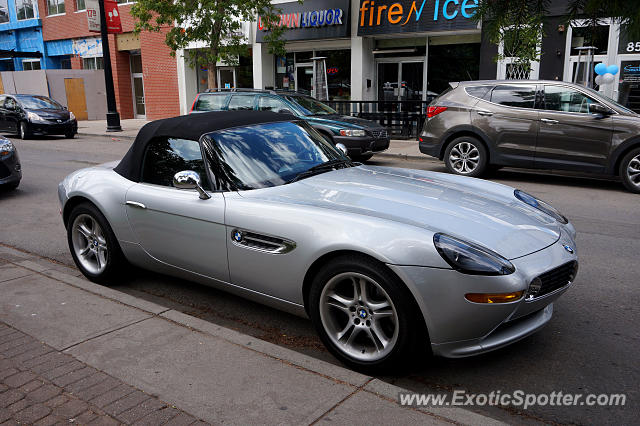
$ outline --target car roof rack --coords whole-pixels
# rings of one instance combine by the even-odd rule
[[[208,89],[201,93],[241,93],[245,92],[250,93],[259,93],[280,94],[285,93],[295,95],[304,95],[304,94],[294,90],[284,89],[266,89],[244,88],[218,88],[214,89]]]

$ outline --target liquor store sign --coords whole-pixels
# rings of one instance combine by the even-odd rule
[[[281,37],[285,40],[302,40],[349,37],[349,4],[349,0],[305,0],[302,4],[297,2],[274,4],[275,8],[279,9],[276,25],[287,28]],[[268,33],[263,17],[259,16],[257,23],[256,42],[264,42],[264,36]]]
[[[472,29],[477,28],[477,23],[472,19],[478,6],[478,0],[360,0],[358,27],[358,36],[384,34]]]

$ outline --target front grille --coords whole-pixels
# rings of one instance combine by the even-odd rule
[[[539,292],[535,293],[535,297],[539,297],[548,294],[569,284],[575,277],[577,273],[578,265],[577,261],[572,261],[546,272],[538,277],[542,283]]]
[[[0,162],[0,179],[2,179],[8,177],[11,173],[10,169],[4,164],[5,163]]]
[[[371,133],[374,139],[379,139],[386,138],[388,137],[388,133],[386,129],[380,129],[378,130],[372,130]]]

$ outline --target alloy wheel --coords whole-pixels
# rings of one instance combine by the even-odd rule
[[[75,219],[72,226],[72,240],[74,252],[78,260],[85,269],[92,274],[98,275],[104,271],[109,260],[108,249],[102,228],[94,218],[87,214],[80,214]]]
[[[630,160],[627,166],[627,170],[626,171],[628,179],[631,183],[637,187],[640,187],[640,153]]]
[[[472,173],[478,166],[480,159],[480,154],[476,146],[469,142],[460,142],[451,149],[449,156],[449,161],[452,167],[457,173],[464,174]]]
[[[376,282],[365,275],[353,272],[339,274],[330,279],[324,287],[320,297],[320,314],[322,325],[328,336],[337,348],[347,355],[357,360],[370,362],[382,359],[392,351],[396,344],[399,332],[399,325],[397,311],[391,299],[385,290]]]

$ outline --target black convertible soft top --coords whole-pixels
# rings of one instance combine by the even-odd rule
[[[199,140],[202,135],[215,131],[236,127],[274,122],[290,121],[296,118],[291,115],[276,113],[268,111],[215,111],[181,116],[153,121],[147,124],[141,128],[133,144],[121,161],[114,169],[120,175],[134,182],[140,182],[141,166],[146,148],[150,141],[158,137],[167,137],[192,140]]]

